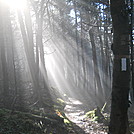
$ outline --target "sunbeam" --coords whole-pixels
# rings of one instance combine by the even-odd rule
[[[10,8],[15,9],[24,9],[26,6],[27,0],[3,0],[3,3],[7,4]]]

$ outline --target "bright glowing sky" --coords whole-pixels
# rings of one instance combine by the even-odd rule
[[[7,4],[10,8],[17,9],[24,9],[26,6],[26,0],[3,0],[3,2]]]

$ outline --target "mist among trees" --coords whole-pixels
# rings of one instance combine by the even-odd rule
[[[57,121],[58,118],[52,115],[64,116],[73,122],[69,117],[72,116],[66,113],[71,111],[76,105],[80,105],[74,111],[81,106],[80,110],[83,110],[83,116],[87,112],[96,110],[95,115],[107,127],[103,133],[116,134],[132,134],[134,127],[129,128],[129,124],[134,124],[130,119],[134,118],[133,113],[134,112],[133,105],[134,98],[133,91],[134,86],[133,45],[133,25],[133,0],[113,0],[109,1],[105,0],[28,0],[23,3],[12,2],[12,5],[9,1],[0,0],[0,83],[0,109],[7,109],[11,115],[18,111],[29,114],[31,119],[37,120],[33,123],[41,125],[41,133],[51,133],[64,134],[63,130],[52,132],[49,127],[44,128],[44,120],[48,123],[56,121],[56,125],[60,120]],[[50,112],[52,116],[49,115],[48,120],[39,114],[39,115],[34,111],[42,113],[47,117]],[[84,133],[91,133],[90,126],[87,130],[82,129]],[[98,134],[102,131],[100,130],[96,131],[93,128],[92,133]],[[0,128],[0,134],[5,134],[4,131]],[[92,118],[89,113],[88,116],[89,120]],[[78,130],[73,133],[82,133]],[[81,129],[80,125],[74,122]],[[58,106],[62,106],[62,111]],[[66,133],[70,134],[68,129]],[[108,117],[105,117],[105,112]],[[88,122],[87,117],[85,122]],[[69,106],[71,107],[69,111]]]

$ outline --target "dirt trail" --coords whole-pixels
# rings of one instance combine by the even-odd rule
[[[97,122],[94,122],[89,119],[87,120],[85,117],[85,107],[84,107],[82,102],[76,99],[72,98],[68,98],[67,105],[66,104],[64,111],[65,109],[65,114],[68,119],[74,123],[80,128],[83,130],[83,133],[81,131],[80,133],[78,129],[77,133],[79,134],[107,134],[107,132],[105,132],[105,127],[104,130],[102,124],[98,124]]]

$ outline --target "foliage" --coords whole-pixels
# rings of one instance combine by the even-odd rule
[[[96,113],[96,109],[93,110],[86,113],[86,116],[90,118],[94,121],[98,121],[98,116],[94,113]]]
[[[64,132],[66,134],[68,133],[68,131],[64,123],[60,121],[55,119],[55,121],[58,123],[53,122],[53,119],[48,120],[50,119],[46,117],[47,120],[45,120],[46,119],[36,115],[34,115],[27,113],[17,112],[11,113],[11,111],[9,110],[4,109],[0,109],[0,134],[33,134],[54,133],[60,133]],[[41,120],[39,121],[38,119],[45,119],[43,120],[45,121]],[[49,122],[45,122],[48,121],[49,120]],[[51,116],[53,116],[52,114]]]
[[[108,123],[107,116],[106,119],[103,113],[102,113],[98,107],[93,110],[86,113],[86,116],[92,119],[92,121],[98,121],[99,123],[103,123],[107,125]]]
[[[65,101],[63,99],[59,98],[57,98],[57,103],[58,103],[62,106],[64,107],[65,105]]]

